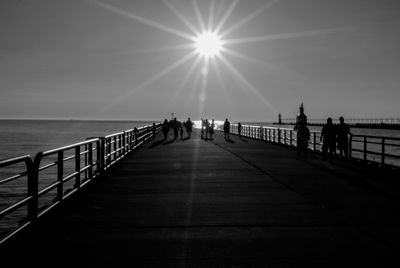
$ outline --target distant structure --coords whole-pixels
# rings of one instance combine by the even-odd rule
[[[304,113],[304,106],[302,102],[299,108],[299,113],[296,118],[296,124],[298,124],[302,121],[305,124],[307,124],[307,117]]]

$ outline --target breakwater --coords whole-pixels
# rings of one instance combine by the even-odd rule
[[[393,129],[400,130],[400,118],[393,118],[371,119],[367,119],[351,118],[345,120],[347,124],[353,127],[359,128],[380,129]],[[311,126],[322,126],[326,123],[326,119],[307,119],[307,124]],[[296,118],[289,118],[287,119],[281,119],[281,121],[275,122],[272,124],[277,125],[296,125]],[[339,120],[335,118],[331,118],[334,124],[338,124]]]

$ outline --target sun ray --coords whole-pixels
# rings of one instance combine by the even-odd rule
[[[213,29],[214,20],[215,4],[215,0],[211,0],[210,5],[208,20],[208,22],[207,29],[209,30]]]
[[[296,77],[294,78],[299,79],[302,81],[307,81],[307,78],[302,75],[299,74],[288,69],[276,66],[264,61],[258,60],[233,50],[226,48],[224,48],[222,52],[225,54],[227,54],[238,58],[261,66],[268,69],[269,72],[284,73],[286,77]]]
[[[204,111],[204,107],[205,101],[207,98],[206,90],[208,82],[209,65],[209,61],[207,58],[204,62],[203,67],[201,71],[202,75],[202,82],[201,91],[199,96],[200,104],[201,107],[199,107],[201,113],[202,112]]]
[[[202,32],[206,31],[206,28],[205,23],[201,14],[198,4],[196,0],[192,0],[192,4],[195,11],[196,15],[200,28],[200,32]]]
[[[275,114],[279,113],[277,111],[271,103],[253,86],[236,68],[231,64],[229,60],[227,60],[225,56],[221,55],[220,55],[219,59],[221,60],[223,64],[227,67],[244,86],[249,89],[251,93],[252,93],[263,102],[266,107],[271,110],[274,114]]]
[[[171,101],[175,100],[177,97],[182,91],[184,87],[192,75],[196,68],[200,62],[201,58],[199,57],[197,57],[195,61],[192,64],[187,73],[176,90],[171,98]]]
[[[102,8],[120,15],[137,21],[149,26],[151,26],[155,28],[175,35],[192,41],[193,40],[193,36],[181,31],[175,29],[156,22],[136,15],[131,12],[122,9],[96,0],[88,0],[91,2]]]
[[[264,66],[268,65],[266,62],[259,60],[253,58],[245,55],[243,54],[228,48],[224,47],[221,49],[221,53],[227,54],[238,58],[249,62]]]
[[[224,40],[224,44],[230,45],[235,44],[240,44],[253,42],[257,42],[277,40],[281,40],[295,38],[310,37],[331,34],[345,32],[352,30],[354,28],[333,28],[331,29],[326,29],[307,31],[298,32],[290,33],[272,34],[270,35],[250,37],[234,39],[226,39]]]
[[[201,73],[197,73],[197,76],[196,74],[192,84],[192,90],[190,92],[189,96],[189,100],[186,104],[185,110],[192,110],[193,108],[194,99],[196,91],[197,88],[201,78]],[[200,114],[199,115],[200,117]]]
[[[187,43],[185,44],[173,46],[168,46],[156,48],[138,49],[134,50],[131,52],[132,54],[147,53],[153,53],[170,51],[179,50],[193,49],[193,44],[191,43]]]
[[[232,13],[239,1],[240,0],[234,0],[229,7],[225,13],[223,17],[218,24],[215,29],[215,32],[219,33],[224,25],[228,18]]]
[[[228,93],[228,91],[225,83],[223,79],[221,71],[219,67],[219,66],[215,60],[213,60],[212,63],[214,69],[217,76],[218,81],[220,85],[221,91],[223,92],[224,96],[225,107],[228,107],[228,113],[226,114],[231,114],[231,113],[233,110],[232,101],[230,101],[230,96]]]
[[[199,29],[195,27],[192,23],[190,23],[185,16],[167,0],[163,0],[164,4],[172,11],[173,11],[176,16],[191,30],[194,35],[198,35],[199,33]]]
[[[245,17],[241,20],[232,26],[225,30],[221,32],[221,36],[225,36],[229,34],[235,30],[253,19],[264,12],[268,9],[275,5],[276,3],[280,1],[281,0],[272,0],[262,7],[263,8],[258,9],[252,13]]]
[[[189,53],[185,56],[172,64],[168,66],[139,85],[138,86],[116,98],[114,101],[110,102],[107,106],[102,109],[106,110],[119,103],[133,94],[152,84],[152,83],[161,78],[170,72],[174,70],[192,58],[196,56],[195,52],[190,52],[192,53]]]

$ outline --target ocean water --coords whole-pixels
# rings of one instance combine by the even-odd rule
[[[99,137],[130,129],[141,126],[152,124],[154,122],[144,121],[73,121],[51,120],[0,120],[0,160],[3,160],[29,154],[33,159],[38,152],[53,149],[83,141],[89,137]],[[27,196],[27,177],[24,176],[16,180],[5,184],[0,184],[0,211]],[[12,214],[0,219],[0,240],[2,235],[18,227],[19,223],[23,221],[26,216],[27,208],[23,206]],[[39,189],[43,189],[55,181],[56,175],[55,168],[42,172],[39,179]],[[0,181],[9,177],[25,171],[24,163],[0,169]],[[45,207],[51,204],[57,192],[53,190],[39,200],[39,206]],[[65,170],[72,169],[73,164],[66,162],[65,166]],[[65,189],[74,187],[71,180],[71,185],[65,185]]]
[[[82,141],[89,137],[98,137],[122,131],[136,127],[151,124],[153,122],[145,121],[90,121],[46,120],[0,120],[0,160],[18,156],[28,154],[34,157],[37,152],[52,149]]]

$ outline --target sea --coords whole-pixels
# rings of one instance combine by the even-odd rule
[[[30,155],[33,159],[38,152],[57,148],[83,141],[89,137],[99,137],[145,125],[150,125],[154,121],[112,121],[58,120],[0,120],[0,161],[7,159],[24,155]],[[22,178],[19,182],[14,183],[0,184],[0,211],[26,196],[27,184],[27,180]],[[26,208],[22,207],[19,211],[0,219],[0,240],[2,233],[6,233],[11,229],[16,228],[23,221],[26,216]],[[394,137],[400,138],[400,130],[377,129],[351,128],[352,134]],[[242,122],[242,124],[277,127],[278,126],[271,123],[259,122]],[[0,181],[10,176],[10,169],[0,169]],[[393,153],[400,155],[400,145]],[[310,127],[311,130],[321,130],[321,127]],[[49,202],[49,200],[55,196],[51,196],[43,202]],[[199,126],[200,122],[196,121],[194,126]],[[279,126],[286,128],[293,128],[293,126]],[[24,171],[22,166],[21,171],[15,170],[16,173]],[[216,121],[221,125],[223,121]]]

